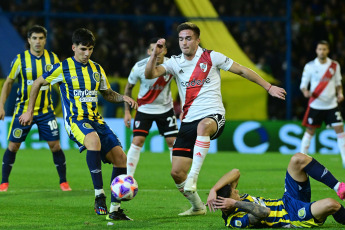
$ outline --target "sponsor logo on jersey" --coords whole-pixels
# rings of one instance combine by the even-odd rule
[[[32,68],[25,68],[25,71],[28,72],[32,72]]]
[[[208,71],[207,70],[207,63],[205,62],[201,63],[200,64],[200,69],[204,72]]]
[[[137,129],[140,125],[140,121],[135,121],[135,126]]]
[[[164,86],[158,85],[153,86],[153,85],[149,87],[149,90],[163,90],[164,88]]]
[[[87,129],[93,129],[93,127],[88,123],[83,123],[82,126]]]
[[[27,80],[27,85],[33,85],[34,80]]]
[[[304,219],[306,216],[306,211],[304,206],[303,208],[299,209],[298,212],[298,216],[300,219]]]
[[[208,78],[201,80],[197,80],[193,79],[192,81],[181,82],[181,84],[183,87],[187,87],[187,88],[191,86],[192,87],[199,85],[199,86],[201,85],[205,85],[203,84],[209,83],[211,82],[210,78],[206,77]]]
[[[20,138],[22,136],[23,130],[19,128],[17,128],[13,130],[13,136],[16,138]]]
[[[179,74],[181,74],[185,72],[181,69],[179,72]]]
[[[93,75],[93,77],[96,82],[100,82],[100,73],[96,72],[94,72]]]
[[[84,90],[74,90],[74,97],[79,96],[79,97],[92,96],[97,96],[97,93],[99,93],[95,90],[90,90],[86,89]]]
[[[48,72],[52,70],[53,69],[53,65],[51,64],[46,64],[45,67],[45,71]]]

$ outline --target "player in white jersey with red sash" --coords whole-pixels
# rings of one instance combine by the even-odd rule
[[[178,56],[173,56],[166,62],[161,65],[157,66],[154,60],[159,53],[163,51],[164,39],[159,40],[146,66],[145,75],[149,79],[158,77],[167,74],[172,74],[176,79],[183,108],[183,120],[175,143],[173,147],[173,154],[171,174],[175,182],[177,187],[189,201],[192,205],[192,208],[180,214],[181,216],[192,215],[202,215],[206,213],[206,208],[196,191],[196,185],[198,176],[205,157],[206,157],[210,144],[210,140],[218,137],[223,132],[225,121],[225,110],[222,102],[221,89],[220,69],[237,74],[252,81],[266,89],[270,95],[284,100],[286,93],[284,89],[274,86],[267,82],[252,70],[240,65],[224,55],[220,53],[200,48],[200,29],[193,23],[186,22],[179,25],[177,29],[179,38],[179,43],[182,54]]]
[[[338,108],[338,103],[344,100],[343,91],[341,82],[342,78],[340,71],[339,63],[329,58],[328,59],[329,45],[327,41],[320,41],[317,45],[316,52],[318,57],[305,65],[300,86],[302,92],[306,98],[309,98],[308,107],[304,116],[303,123],[302,123],[306,128],[301,144],[301,152],[307,155],[311,140],[317,128],[321,126],[322,122],[325,122],[327,126],[331,126],[337,134],[337,141],[342,158],[343,165],[345,168],[345,135],[343,125],[343,119],[340,111]],[[309,83],[311,88],[308,90]]]
[[[131,97],[133,88],[138,81],[140,82],[140,88],[137,101],[139,106],[135,117],[133,128],[133,140],[127,155],[127,174],[134,175],[140,156],[141,149],[152,125],[153,121],[155,121],[158,127],[160,134],[165,137],[165,139],[171,153],[170,158],[172,153],[172,148],[176,138],[178,131],[175,114],[173,108],[173,102],[171,94],[170,87],[173,76],[171,75],[167,75],[154,79],[145,79],[145,68],[149,58],[145,58],[134,65],[128,78],[128,82],[126,86],[124,94]],[[124,121],[127,128],[129,128],[131,124],[131,115],[129,106],[125,105],[125,112]],[[166,46],[164,52],[157,56],[157,65],[161,64],[169,59],[164,57],[167,53]],[[150,56],[158,39],[159,38],[153,38],[149,43],[147,52]]]

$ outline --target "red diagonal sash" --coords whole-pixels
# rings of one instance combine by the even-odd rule
[[[324,74],[316,88],[314,90],[308,102],[308,107],[304,116],[302,124],[306,126],[311,126],[307,124],[307,120],[309,113],[310,108],[310,104],[317,98],[318,98],[323,91],[325,89],[329,82],[332,78],[336,70],[337,65],[335,61],[334,63],[333,60],[331,64],[328,68]]]
[[[170,74],[168,80],[165,80],[164,76],[160,76],[156,81],[150,88],[151,88],[142,98],[138,98],[137,101],[139,106],[146,104],[149,104],[153,102],[163,90],[167,84],[168,84],[172,77]]]
[[[212,66],[212,62],[210,56],[211,51],[209,50],[205,50],[202,54],[196,65],[194,70],[189,80],[190,85],[187,87],[186,92],[186,98],[185,103],[183,107],[183,120],[187,114],[190,107],[199,93],[210,71]]]

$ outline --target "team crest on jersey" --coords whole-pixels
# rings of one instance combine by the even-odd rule
[[[333,75],[335,71],[334,70],[333,68],[329,68],[329,73],[330,71],[331,75]]]
[[[16,138],[20,138],[22,136],[23,130],[19,128],[17,128],[13,130],[13,136]]]
[[[94,72],[93,75],[94,80],[97,82],[101,81],[100,80],[100,73],[96,72]]]
[[[140,125],[140,121],[135,121],[135,126],[137,129]]]
[[[207,70],[207,64],[205,61],[204,63],[200,63],[200,69],[204,72],[208,71]]]
[[[300,219],[304,219],[306,216],[306,211],[304,206],[303,208],[299,209],[298,212],[298,216]]]
[[[169,75],[165,75],[164,78],[165,81],[168,82],[170,78],[170,76]]]
[[[52,64],[49,64],[45,65],[45,71],[48,72],[52,70],[53,69],[53,65]]]
[[[93,127],[88,123],[83,123],[83,125],[82,126],[87,129],[93,129]]]
[[[236,220],[235,223],[236,228],[237,227],[241,227],[242,226],[242,222],[240,220]]]
[[[308,124],[312,124],[313,122],[313,118],[309,117],[308,120]]]

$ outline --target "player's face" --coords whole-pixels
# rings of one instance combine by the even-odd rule
[[[318,44],[316,49],[317,57],[322,60],[326,59],[327,58],[329,53],[329,49],[327,45],[323,44]]]
[[[158,55],[156,61],[157,59],[157,63],[162,64],[164,60],[164,56],[165,56],[167,52],[167,48],[164,46],[163,52],[162,52]],[[151,55],[156,44],[157,43],[152,43],[147,51],[148,55]]]
[[[36,55],[41,55],[43,53],[46,42],[46,38],[43,33],[32,33],[30,38],[28,38],[28,42],[30,46],[30,51]]]
[[[179,34],[179,45],[182,52],[187,58],[193,58],[198,48],[200,42],[200,38],[197,37],[192,30],[181,30]]]
[[[75,55],[74,57],[76,60],[77,61],[83,64],[87,64],[93,52],[94,46],[86,46],[81,44],[77,45],[73,44],[72,47],[73,52],[74,50]]]

